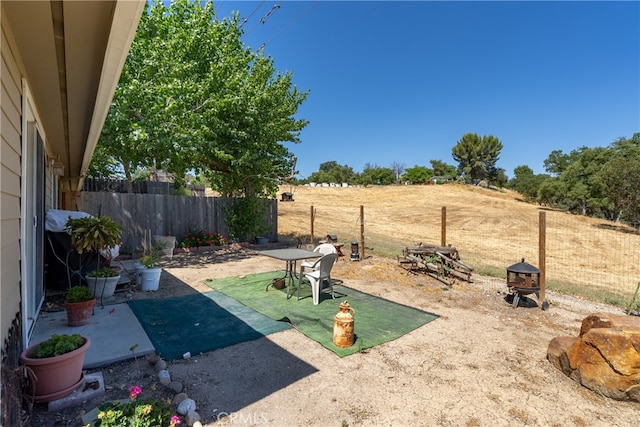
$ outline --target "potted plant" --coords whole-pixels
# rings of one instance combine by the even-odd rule
[[[156,291],[159,287],[159,282],[162,270],[162,268],[158,266],[158,258],[154,253],[143,256],[139,261],[142,267],[139,273],[139,284],[142,291]]]
[[[173,253],[176,243],[176,236],[170,236],[154,235],[155,247],[156,250],[163,255],[167,256],[171,261]]]
[[[85,251],[95,252],[98,256],[98,268],[85,276],[88,286],[94,296],[103,298],[112,296],[120,277],[120,273],[108,267],[111,259],[111,250],[119,245],[122,228],[108,216],[95,217],[88,216],[81,218],[69,219],[66,224],[71,236],[71,243],[80,255]],[[105,258],[106,262],[101,262],[101,256]]]
[[[90,345],[90,339],[77,334],[69,335],[59,335],[53,334],[48,340],[31,346],[25,349],[20,356],[21,363],[28,368],[28,377],[30,381],[31,395],[36,402],[46,402],[64,397],[70,394],[84,382],[83,367],[86,352]]]
[[[71,326],[82,326],[87,325],[90,321],[96,301],[95,297],[87,286],[73,286],[67,293],[66,298],[63,304],[67,313],[68,325]]]

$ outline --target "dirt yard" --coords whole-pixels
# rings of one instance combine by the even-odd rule
[[[172,378],[183,383],[187,394],[196,401],[203,425],[288,426],[639,426],[640,406],[636,403],[615,401],[591,392],[557,371],[546,359],[547,345],[556,336],[577,336],[582,319],[597,311],[624,313],[621,309],[548,292],[549,310],[543,311],[537,307],[513,307],[505,301],[507,290],[502,280],[474,275],[472,283],[460,281],[449,287],[423,274],[410,274],[393,259],[381,257],[371,250],[370,256],[358,262],[351,262],[348,256],[340,258],[332,273],[333,278],[344,280],[344,285],[439,315],[437,319],[396,340],[353,355],[341,358],[293,329],[273,334],[263,338],[182,360],[167,362]],[[282,269],[280,262],[259,255],[251,248],[238,251],[224,251],[176,256],[165,266],[159,291],[147,294],[138,292],[118,296],[121,301],[130,298],[160,298],[210,290],[201,282],[206,279]],[[105,379],[108,400],[126,398],[128,385],[139,384],[144,392],[169,399],[173,394],[159,384],[151,368],[146,363],[130,361],[100,369]],[[302,190],[294,190],[296,202],[281,206],[279,222],[282,234],[301,235],[308,232],[307,216],[309,202],[327,206],[338,201],[319,201],[317,194],[306,200]],[[29,420],[32,426],[80,426],[80,416],[101,402],[85,402],[82,406],[48,414],[42,404],[36,406]],[[320,237],[332,225],[356,226],[352,213],[334,209],[334,223],[318,229]],[[392,221],[387,221],[388,232],[406,239],[412,234],[406,227],[394,230]],[[500,202],[486,202],[500,211]],[[306,205],[304,209],[294,205],[299,200]],[[365,199],[352,198],[357,205]]]

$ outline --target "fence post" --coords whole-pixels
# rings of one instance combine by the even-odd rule
[[[441,246],[446,246],[446,208],[444,205],[441,210]]]
[[[314,230],[314,219],[315,221],[314,209],[313,205],[311,205],[310,212],[310,221],[311,229],[310,233],[311,239],[311,244],[315,245]]]
[[[539,211],[539,262],[540,275],[539,280],[540,289],[539,298],[541,302],[541,307],[544,311],[548,306],[546,299],[546,211]]]
[[[362,260],[364,260],[365,256],[365,247],[364,226],[364,206],[360,204],[360,253],[361,251],[360,258]]]

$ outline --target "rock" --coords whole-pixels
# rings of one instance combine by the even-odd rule
[[[161,370],[165,370],[167,366],[166,362],[163,360],[161,359],[157,361],[154,366],[156,372],[160,372]]]
[[[189,413],[189,412],[196,411],[196,404],[194,400],[189,398],[187,398],[180,402],[177,407],[177,413],[184,416],[185,415]]]
[[[159,355],[157,353],[153,353],[147,356],[147,361],[148,361],[150,365],[154,366],[159,360],[161,360]]]
[[[190,411],[186,414],[185,419],[186,424],[189,426],[193,426],[196,421],[200,421],[201,419],[200,415],[194,410],[195,411]]]
[[[179,393],[175,395],[172,401],[172,404],[177,405],[181,404],[180,403],[188,398],[188,395],[185,393]]]
[[[162,370],[158,372],[159,383],[160,382],[163,386],[167,386],[170,384],[171,380],[169,372],[166,370]]]
[[[169,384],[169,388],[176,393],[178,393],[182,392],[183,388],[183,384],[181,382],[177,381],[173,381]]]
[[[557,337],[551,340],[548,348],[547,357],[552,364],[566,375],[588,388],[602,395],[618,400],[629,400],[640,402],[640,318],[631,316],[602,313],[595,313],[583,319],[579,337]]]
[[[199,421],[195,421],[192,426],[193,427],[203,427],[202,423],[198,420]]]

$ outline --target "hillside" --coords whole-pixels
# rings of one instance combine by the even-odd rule
[[[385,186],[362,188],[283,186],[280,191],[292,191],[295,202],[279,202],[279,235],[296,239],[302,243],[309,243],[311,228],[311,206],[315,211],[314,234],[316,241],[325,237],[328,233],[337,235],[340,242],[360,241],[360,206],[363,206],[365,220],[364,228],[366,254],[395,258],[407,244],[418,242],[440,244],[442,208],[446,206],[446,244],[455,246],[460,252],[462,259],[482,274],[503,275],[507,266],[518,262],[524,257],[530,264],[539,265],[538,249],[540,212],[545,211],[547,284],[575,293],[603,288],[619,298],[627,299],[632,296],[640,276],[640,237],[635,230],[612,222],[549,210],[522,201],[517,193],[506,191],[502,192],[473,186],[450,184],[430,186]]]

